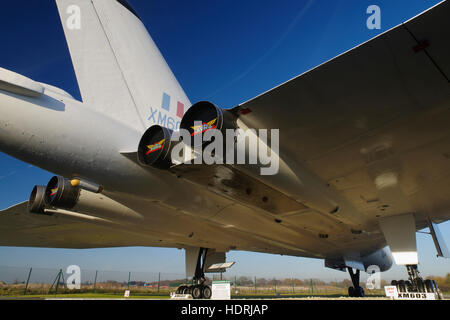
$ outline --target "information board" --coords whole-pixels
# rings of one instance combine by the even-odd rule
[[[211,299],[214,300],[229,300],[231,299],[230,292],[230,281],[225,281],[220,280],[222,281],[213,281],[212,284],[212,294]]]

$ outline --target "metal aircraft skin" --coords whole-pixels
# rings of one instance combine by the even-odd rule
[[[415,231],[431,225],[436,245],[442,256],[448,255],[436,224],[450,219],[450,94],[448,78],[450,74],[450,10],[448,2],[444,1],[414,18],[319,66],[231,110],[239,127],[258,129],[280,128],[280,172],[272,176],[261,176],[239,166],[219,165],[199,168],[161,169],[142,165],[137,159],[138,145],[145,131],[154,124],[177,130],[191,103],[135,12],[123,1],[95,0],[56,0],[83,101],[78,101],[61,89],[26,78],[8,70],[0,69],[0,151],[67,179],[73,187],[81,188],[77,204],[72,208],[47,207],[39,214],[30,213],[28,201],[0,211],[0,246],[72,248],[92,248],[130,246],[143,246],[181,248],[207,248],[218,253],[239,250],[324,259],[327,267],[342,269],[349,267],[365,271],[369,265],[378,265],[383,272],[391,267],[393,257],[397,264],[407,265],[418,264]],[[78,22],[76,12],[83,13]]]

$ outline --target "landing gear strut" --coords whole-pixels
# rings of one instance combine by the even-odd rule
[[[348,271],[350,275],[353,285],[353,287],[349,287],[348,289],[348,293],[349,297],[363,297],[365,296],[364,289],[360,286],[359,281],[360,283],[360,270],[356,270],[355,274],[352,268],[348,267]]]
[[[206,280],[204,273],[206,257],[208,250],[207,248],[201,248],[198,255],[196,267],[195,274],[193,278],[194,285],[183,285],[178,288],[176,292],[178,294],[191,294],[194,299],[210,299],[212,294],[212,290],[209,286],[205,284]]]
[[[408,273],[409,279],[408,281],[400,280],[398,281],[394,279],[391,283],[392,286],[396,286],[399,293],[415,292],[430,293],[435,293],[439,299],[442,299],[442,294],[439,289],[435,281],[430,279],[424,280],[420,275],[417,265],[406,265]]]

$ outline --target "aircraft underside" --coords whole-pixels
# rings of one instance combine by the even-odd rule
[[[349,295],[364,296],[359,284],[359,273],[374,265],[381,271],[389,270],[393,261],[408,268],[409,282],[397,283],[401,290],[438,292],[434,284],[423,281],[417,269],[418,257],[415,232],[428,227],[439,256],[449,257],[437,224],[450,219],[450,93],[446,71],[449,65],[450,48],[441,24],[448,24],[449,5],[445,1],[412,20],[282,85],[232,109],[223,109],[205,101],[191,104],[139,19],[122,1],[79,0],[85,29],[73,30],[63,23],[83,101],[77,101],[64,91],[0,68],[0,151],[55,174],[48,184],[33,188],[29,200],[0,212],[0,245],[63,248],[96,248],[126,246],[146,246],[180,248],[186,251],[186,273],[196,281],[195,286],[179,287],[179,293],[188,292],[198,297],[211,296],[204,282],[206,271],[223,269],[226,251],[239,250],[324,259],[326,267],[350,272],[353,285]],[[186,145],[184,157],[198,158],[214,142],[194,141],[211,129],[221,134],[228,130],[266,130],[279,130],[279,145],[268,149],[277,163],[276,174],[262,174],[267,165],[229,162],[226,153],[220,163],[209,164],[175,160],[173,151],[176,146]],[[238,143],[238,134],[230,149],[251,158],[253,150]],[[57,0],[62,20],[67,17],[66,7],[75,1]],[[175,132],[186,130],[192,141],[173,137]],[[430,48],[418,39],[432,38]],[[356,60],[365,66],[363,75]],[[263,138],[256,137],[259,147]],[[156,80],[151,74],[161,75]]]

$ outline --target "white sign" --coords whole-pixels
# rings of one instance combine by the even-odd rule
[[[410,293],[398,293],[396,297],[394,297],[394,299],[403,300],[436,300],[436,295],[433,293],[425,293],[414,292]]]
[[[395,286],[386,286],[384,287],[385,289],[386,297],[389,297],[393,299],[398,294],[397,291],[397,287]]]
[[[130,295],[130,290],[126,290],[124,294],[124,297],[129,297]]]
[[[396,300],[436,300],[436,295],[433,293],[411,292],[405,292],[399,293],[396,286],[384,286],[385,290],[386,296]]]
[[[188,294],[182,294],[170,293],[170,299],[181,300],[185,300],[192,299],[192,295]]]
[[[212,284],[212,294],[211,299],[214,300],[230,300],[231,298],[230,283],[230,281],[213,281]]]

